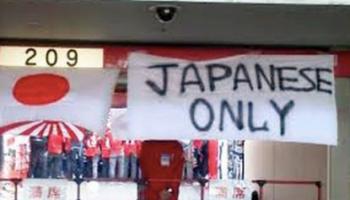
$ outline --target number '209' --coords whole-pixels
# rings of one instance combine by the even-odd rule
[[[57,64],[58,60],[58,54],[56,50],[54,49],[48,49],[45,54],[45,61],[48,66],[53,67]],[[67,58],[66,64],[71,67],[77,66],[76,65],[78,61],[78,54],[76,50],[74,49],[69,49],[66,54],[66,58]],[[37,64],[34,59],[37,55],[37,50],[33,48],[28,48],[25,53],[27,57],[25,63],[28,66],[36,66]]]

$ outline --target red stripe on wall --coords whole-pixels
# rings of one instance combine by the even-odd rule
[[[337,55],[336,60],[337,64],[336,62],[335,73],[336,77],[350,77],[350,51],[344,51],[340,52],[333,52]]]

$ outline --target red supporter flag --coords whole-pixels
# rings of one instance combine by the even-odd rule
[[[15,123],[27,121],[32,121],[49,120],[67,122],[83,127],[95,133],[104,133],[105,126],[110,106],[111,106],[112,96],[117,79],[118,71],[113,69],[109,69],[91,68],[87,69],[63,68],[34,68],[0,67],[0,127]]]

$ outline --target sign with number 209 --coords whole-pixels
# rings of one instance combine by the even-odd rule
[[[103,49],[99,48],[72,48],[50,47],[28,47],[6,46],[0,46],[0,65],[5,66],[18,66],[41,67],[63,67],[86,68],[103,68]]]

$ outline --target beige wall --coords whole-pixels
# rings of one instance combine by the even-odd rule
[[[329,169],[327,166],[327,146],[290,143],[262,142],[252,141],[246,141],[245,173],[246,179],[269,179],[292,180],[309,180],[322,181],[322,200],[327,200],[327,190],[329,189],[329,200],[350,200],[350,79],[336,79],[336,94],[338,114],[338,143],[337,147],[331,147],[329,161]],[[316,200],[316,186],[279,186],[267,185],[265,188],[264,200]],[[329,172],[330,187],[327,189],[327,172]]]
[[[337,94],[338,120],[338,145],[335,147],[331,147],[330,162],[330,200],[350,200],[350,79],[337,79]]]
[[[290,143],[263,142],[249,141],[246,144],[246,161],[245,165],[246,175],[245,173],[247,179],[262,179],[285,180],[301,180],[322,181],[323,185],[322,193],[325,200],[326,191],[327,173],[327,146]],[[312,185],[308,186],[282,185],[266,185],[265,188],[264,200],[316,200],[316,186]]]

